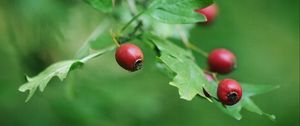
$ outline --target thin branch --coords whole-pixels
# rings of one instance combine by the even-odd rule
[[[146,12],[147,11],[143,11],[141,12],[132,18],[121,30],[121,32],[124,32],[131,23],[139,18],[142,14]]]
[[[117,41],[115,37],[117,36],[113,33],[112,29],[110,32],[113,42],[117,45],[115,46],[120,47],[120,45],[119,41]]]
[[[208,53],[194,45],[189,41],[187,36],[185,35],[180,26],[177,25],[176,27],[179,34],[181,38],[183,43],[186,47],[187,48],[188,48],[204,56],[204,57],[208,57]]]
[[[98,51],[85,57],[80,60],[80,61],[84,63],[92,59],[104,54],[105,53],[106,53],[115,49],[116,47],[116,45],[111,45],[113,46],[110,46],[101,50]]]
[[[76,52],[75,57],[75,58],[79,59],[77,58],[82,58],[82,55],[81,57],[80,53],[87,48],[89,48],[89,42],[98,39],[96,38],[106,30],[104,29],[108,29],[106,28],[110,25],[108,20],[105,20],[100,23],[98,25],[94,30],[84,42],[84,43],[78,51]]]
[[[140,30],[142,28],[143,24],[143,22],[139,20],[137,25],[132,32],[127,35],[130,37],[136,34],[138,30]]]

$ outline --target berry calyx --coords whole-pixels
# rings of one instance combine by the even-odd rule
[[[236,59],[235,55],[231,52],[225,49],[220,48],[222,49],[216,49],[211,52],[208,57],[208,62],[209,70],[213,72],[216,72],[222,74],[226,74],[232,72],[236,66]]]
[[[219,82],[217,91],[217,95],[220,102],[226,105],[230,105],[230,106],[235,104],[240,101],[240,100],[242,96],[242,89],[240,85],[236,80],[230,79],[224,79]]]
[[[196,12],[197,12],[204,15],[207,19],[207,22],[205,23],[209,23],[213,21],[214,21],[215,18],[218,12],[218,6],[217,8],[216,4],[213,4],[209,6],[208,7],[196,10]]]
[[[123,68],[127,70],[132,72],[141,69],[143,66],[143,57],[144,59],[143,53],[140,48],[133,44],[127,43],[123,44],[121,44],[117,49],[115,54],[115,58],[118,64]]]

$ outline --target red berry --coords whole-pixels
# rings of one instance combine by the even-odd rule
[[[143,53],[140,49],[140,48],[133,44],[127,43],[120,45],[120,47],[118,47],[115,54],[115,58],[118,64],[123,68],[129,71],[135,71],[141,69],[143,65],[143,57],[144,59]]]
[[[219,101],[226,105],[233,105],[235,104],[241,99],[242,95],[242,89],[239,83],[236,81],[232,79],[224,79],[219,82],[219,83],[217,91],[217,94]]]
[[[229,51],[225,49],[215,49],[209,54],[208,59],[208,63],[210,71],[216,72],[222,74],[226,74],[232,72],[236,66],[236,59],[234,54]]]
[[[196,12],[197,12],[204,15],[207,19],[207,22],[205,23],[209,23],[213,21],[214,21],[215,18],[218,12],[218,6],[217,8],[216,4],[213,4],[209,6],[208,7],[196,10]]]

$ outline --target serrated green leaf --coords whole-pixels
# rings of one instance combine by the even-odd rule
[[[154,1],[150,4],[150,8],[161,7],[170,8],[170,9],[175,7],[179,7],[176,9],[186,8],[191,7],[192,9],[203,8],[207,6],[208,6],[213,3],[213,0],[152,0]]]
[[[174,57],[180,58],[182,57],[187,58],[194,59],[194,58],[191,52],[183,49],[183,48],[180,47],[176,45],[171,42],[161,38],[152,34],[146,34],[145,37],[146,41],[148,41],[153,44],[157,47],[159,51],[166,53]]]
[[[32,78],[26,76],[27,82],[23,84],[19,87],[19,91],[24,92],[28,90],[29,90],[29,94],[27,98],[26,99],[26,103],[31,98],[37,89],[38,87],[42,93],[49,82],[52,78],[57,77],[62,81],[65,79],[70,71],[77,68],[85,63],[90,60],[101,55],[114,49],[115,49],[116,46],[114,45],[105,48],[94,53],[77,60],[68,60],[55,63],[50,66],[36,76]]]
[[[170,83],[170,84],[178,88],[180,97],[186,100],[192,100],[193,97],[198,94],[205,98],[207,98],[202,91],[203,88],[209,93],[211,97],[216,98],[212,100],[222,111],[238,120],[242,119],[241,110],[244,109],[248,111],[256,113],[260,115],[264,115],[271,119],[271,120],[275,120],[275,116],[264,112],[252,101],[250,97],[270,91],[278,88],[278,86],[270,85],[257,85],[241,84],[243,91],[243,95],[241,100],[236,104],[232,106],[225,106],[217,100],[217,87],[218,85],[216,81],[212,81],[208,82],[205,77],[203,72],[193,60],[193,56],[190,52],[185,50],[166,40],[160,38],[156,36],[149,34],[145,34],[145,40],[155,45],[159,52],[159,60],[169,68],[164,70],[171,70],[176,75]]]
[[[84,0],[84,1],[94,8],[100,11],[107,12],[111,11],[113,6],[112,0]]]
[[[214,101],[213,103],[217,105],[218,109],[219,108],[225,113],[229,115],[238,120],[241,120],[242,119],[242,115],[240,113],[241,109],[242,111],[242,106],[239,104],[241,104],[240,102],[233,106],[226,106],[226,107],[222,104],[219,102],[215,100]]]
[[[87,42],[85,43],[84,44],[78,51],[75,55],[75,58],[79,59],[84,57],[90,54],[90,44]]]
[[[165,40],[153,35],[149,35],[147,39],[149,41],[155,45],[158,49],[160,52],[160,58],[159,56],[160,61],[166,65],[170,70],[175,73],[175,77],[173,79],[170,83],[170,85],[177,87],[179,91],[180,97],[181,98],[187,100],[191,100],[197,95],[201,95],[199,96],[207,97],[203,94],[202,89],[205,85],[205,81],[204,74],[200,67],[193,61],[193,57],[191,53],[191,52],[185,50],[166,40]]]
[[[155,9],[150,12],[150,14],[153,18],[157,20],[165,23],[176,24],[184,24],[200,22],[205,22],[206,20],[206,19],[203,15],[195,13],[196,12],[188,12],[192,14],[182,13],[175,13],[162,9],[158,8],[160,9]]]
[[[205,22],[206,20],[205,16],[202,15],[195,12],[195,10],[200,8],[205,7],[213,3],[213,1],[211,0],[154,0],[150,5],[148,12],[153,18],[157,20],[165,23],[178,24],[183,24],[201,22]]]
[[[202,91],[202,89],[205,85],[205,83],[201,77],[202,76],[204,76],[202,71],[192,60],[185,57],[179,57],[177,58],[167,54],[168,53],[163,53],[160,57],[161,61],[166,65],[174,72],[177,74],[169,84],[178,88],[180,96],[180,98],[187,100],[192,100],[197,94],[202,96],[205,97],[205,96]]]
[[[243,82],[242,87],[246,89],[246,93],[244,95],[248,96],[249,97],[256,95],[265,93],[273,90],[279,88],[279,85],[274,85],[276,86],[272,85],[253,85],[244,83]]]
[[[38,87],[42,93],[43,92],[49,81],[54,77],[58,77],[61,81],[66,78],[66,77],[70,70],[72,66],[79,63],[79,64],[83,63],[78,60],[67,60],[69,61],[64,61],[56,63],[50,66],[38,75],[32,78],[26,76],[28,82],[19,87],[19,91],[24,92],[28,90],[29,90],[29,94],[26,100],[26,102],[32,97]]]

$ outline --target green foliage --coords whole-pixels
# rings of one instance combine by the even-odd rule
[[[241,116],[240,112],[243,108],[251,112],[252,112],[256,113],[260,115],[264,115],[274,121],[276,116],[268,114],[264,112],[252,101],[250,97],[253,96],[271,91],[279,87],[275,85],[252,85],[243,83],[241,84],[243,91],[243,95],[241,100],[236,104],[232,106],[225,106],[215,100],[214,101],[218,107],[219,108],[227,114],[233,117],[238,120],[242,119],[242,114]],[[206,90],[211,96],[216,98],[217,96],[217,83],[216,81],[212,81]]]
[[[153,18],[165,23],[178,24],[186,24],[191,23],[202,22],[206,21],[206,17],[202,15],[195,12],[195,10],[209,5],[213,3],[213,1],[211,0],[154,0],[152,4],[150,4],[150,8],[149,8],[148,12]]]
[[[177,75],[174,78],[170,83],[170,85],[172,85],[178,88],[179,92],[181,98],[187,100],[192,100],[197,94],[202,96],[205,97],[203,93],[202,88],[205,87],[206,82],[205,77],[202,70],[201,69],[193,60],[194,59],[191,53],[191,52],[185,50],[175,45],[170,42],[153,35],[149,35],[146,37],[148,41],[152,42],[159,50],[160,55],[159,57],[160,61],[166,65],[169,69]]]
[[[242,118],[240,112],[243,108],[251,112],[252,112],[269,117],[271,120],[275,120],[275,116],[263,112],[250,98],[252,96],[268,92],[278,88],[278,86],[270,85],[256,85],[242,84],[243,92],[243,96],[240,102],[232,106],[225,106],[221,103],[216,100],[217,96],[217,81],[208,82],[205,77],[204,72],[193,60],[194,59],[191,53],[177,46],[171,42],[160,38],[156,36],[152,35],[147,35],[146,40],[154,44],[158,48],[160,52],[159,60],[166,65],[169,69],[164,70],[170,70],[175,73],[175,77],[173,79],[169,84],[177,87],[179,91],[180,97],[186,100],[191,100],[197,95],[210,99],[211,97],[209,98],[205,96],[202,89],[204,88],[212,97],[214,103],[224,112],[238,120]]]
[[[155,35],[152,24],[150,22],[150,28],[146,29],[141,29],[142,25],[131,28],[132,32],[125,33],[126,29],[131,26],[132,23],[136,23],[136,21],[145,21],[145,19],[140,20],[144,14],[147,14],[158,21],[170,24],[182,24],[202,22],[206,21],[206,18],[202,15],[195,12],[196,9],[206,7],[214,2],[211,0],[155,0],[147,7],[138,7],[145,9],[140,11],[137,15],[133,15],[133,18],[121,28],[117,27],[116,29],[121,29],[120,31],[116,30],[113,30],[114,26],[112,23],[118,22],[119,17],[113,17],[114,15],[108,21],[106,20],[98,26],[94,32],[85,40],[84,44],[77,53],[74,60],[63,61],[53,64],[36,76],[32,78],[27,77],[28,82],[22,85],[18,90],[22,92],[29,90],[29,94],[26,101],[30,99],[38,88],[42,92],[52,78],[57,77],[61,80],[65,79],[71,70],[80,64],[83,64],[91,59],[110,51],[116,47],[109,44],[114,42],[111,38],[125,38],[129,40],[135,39],[139,39],[150,44],[153,50],[157,52],[159,62],[164,65],[164,66],[166,73],[174,73],[173,80],[169,84],[178,88],[180,98],[190,101],[196,96],[199,95],[214,103],[223,111],[236,119],[240,120],[242,117],[240,112],[243,108],[247,110],[261,115],[265,115],[275,121],[275,116],[263,112],[249,97],[275,89],[276,87],[267,85],[263,86],[251,85],[243,84],[243,96],[240,102],[233,106],[224,106],[216,100],[217,86],[217,82],[214,81],[210,83],[206,79],[204,72],[195,61],[195,59],[192,52],[174,44],[166,39],[162,36]],[[84,0],[92,7],[104,12],[111,12],[113,5],[113,0]],[[188,30],[183,31],[179,28],[175,29],[170,28],[174,32],[179,32],[181,38],[186,44],[185,39],[184,37],[188,36]],[[204,89],[213,97],[209,97],[204,94],[203,89]],[[91,54],[91,49],[98,50],[97,52]],[[118,36],[114,36],[115,34],[108,31],[115,31]],[[120,11],[119,15],[125,13]],[[130,5],[131,9],[136,8]],[[186,29],[190,29],[188,26]]]
[[[84,1],[94,8],[96,9],[104,12],[108,12],[112,10],[113,4],[113,2],[112,4],[113,0],[84,0]]]
[[[111,25],[108,19],[103,20],[98,26],[85,41],[83,46],[79,49],[75,56],[75,58],[79,59],[84,57],[90,54],[91,53],[91,49],[96,50],[101,49],[110,45],[113,41],[112,42],[111,36],[108,29]]]
[[[29,90],[29,94],[27,98],[26,97],[26,102],[32,97],[38,87],[42,93],[49,82],[53,77],[58,77],[61,81],[65,79],[70,71],[72,66],[79,64],[83,63],[82,62],[78,60],[67,60],[69,61],[64,61],[58,62],[50,66],[38,75],[32,78],[26,76],[26,78],[28,82],[19,87],[19,91],[24,92],[28,90]]]
[[[110,50],[114,49],[115,47],[116,46],[112,46],[107,48],[106,48],[97,52],[87,56],[79,60],[70,60],[58,62],[50,66],[36,76],[32,78],[26,76],[26,78],[28,82],[25,83],[19,87],[19,91],[24,92],[28,90],[29,90],[29,94],[27,98],[26,97],[26,102],[29,101],[35,92],[38,87],[42,93],[49,82],[53,77],[57,77],[62,81],[66,78],[69,72],[73,69],[78,68],[78,66],[82,65],[86,62],[92,59],[105,53]]]

